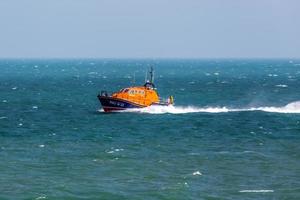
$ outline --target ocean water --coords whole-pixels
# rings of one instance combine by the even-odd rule
[[[111,59],[41,60],[1,59],[0,67],[0,199],[141,199],[145,200],[170,199],[300,199],[300,60],[293,59],[269,60],[252,60],[242,59],[224,60],[140,59],[117,60]],[[127,86],[143,84],[145,72],[149,66],[155,66],[155,82],[159,93],[163,98],[173,94],[176,105],[168,107],[152,107],[139,110],[109,114],[103,112],[96,96],[100,90],[115,91]]]

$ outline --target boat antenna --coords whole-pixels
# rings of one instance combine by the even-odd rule
[[[133,84],[135,84],[135,72],[134,70],[133,79]]]
[[[145,84],[147,81],[147,72],[146,70],[145,77]]]
[[[153,83],[154,83],[154,71],[152,65],[149,72],[150,76],[150,82]]]

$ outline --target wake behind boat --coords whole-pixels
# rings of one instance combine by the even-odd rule
[[[166,106],[171,105],[175,102],[171,95],[167,100],[162,100],[159,96],[155,87],[154,82],[154,71],[152,67],[149,72],[151,78],[148,80],[146,75],[146,80],[144,86],[135,86],[122,89],[119,91],[109,95],[107,91],[103,91],[97,96],[102,106],[104,111],[107,112],[117,111],[136,108],[142,108],[154,105]]]

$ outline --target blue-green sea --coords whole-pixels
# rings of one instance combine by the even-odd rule
[[[277,199],[300,199],[300,60],[294,59],[96,59],[2,59],[0,63],[0,199],[90,199],[171,200],[178,199],[182,200]],[[102,111],[97,95],[101,90],[116,91],[129,86],[143,84],[146,70],[152,65],[155,70],[155,84],[161,97],[175,96],[175,105],[168,107],[154,107],[126,112],[107,114]]]

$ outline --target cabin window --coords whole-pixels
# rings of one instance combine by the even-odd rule
[[[130,90],[128,89],[124,89],[124,91],[122,92],[126,93]]]

